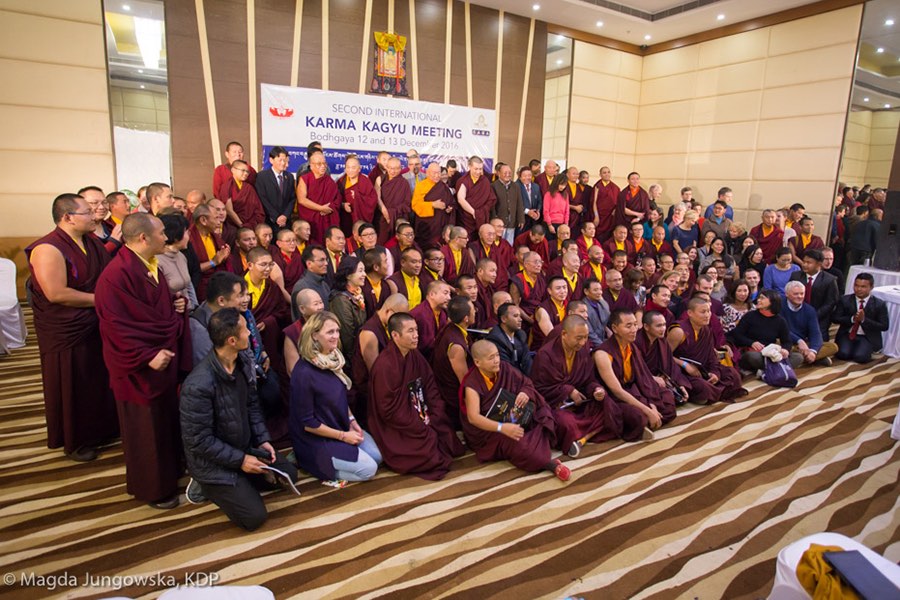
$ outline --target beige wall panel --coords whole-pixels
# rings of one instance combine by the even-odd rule
[[[833,201],[834,185],[831,181],[808,182],[756,180],[751,184],[751,217],[749,221],[753,226],[761,221],[761,211],[766,208],[778,209],[794,202],[802,202],[809,213],[827,214]]]
[[[618,154],[634,154],[636,145],[636,132],[624,129],[615,129],[615,135],[614,152]]]
[[[869,145],[856,142],[845,142],[844,149],[844,161],[853,160],[860,161],[864,164],[868,159],[869,155]],[[863,165],[863,171],[865,171],[865,167]]]
[[[103,41],[103,30],[100,24],[78,22],[28,15],[0,10],[0,57],[56,64],[91,67],[105,67],[105,57]]]
[[[844,42],[855,42],[858,33],[859,23],[862,13],[862,4],[802,19],[776,25],[770,28],[771,32],[769,44],[769,51],[770,55],[784,54]]]
[[[619,81],[618,92],[618,96],[617,100],[622,103],[636,106],[640,104],[640,93],[641,85],[638,81],[626,78],[620,78]]]
[[[717,124],[753,120],[759,118],[763,92],[759,91],[753,91],[708,98],[699,98],[693,101],[691,119],[691,123],[695,125]]]
[[[571,119],[573,124],[578,122],[587,123],[611,124],[615,122],[616,116],[616,103],[597,99],[580,96],[573,96],[571,107]]]
[[[733,199],[731,205],[736,210],[746,210],[749,204],[750,186],[750,181],[715,179],[699,179],[697,180],[690,180],[685,184],[691,186],[693,190],[693,197],[696,199],[705,207],[714,202],[717,198],[717,193],[719,189],[726,186],[732,188],[733,192]],[[673,189],[673,193],[677,195],[678,190]]]
[[[764,81],[766,60],[757,60],[699,71],[694,92],[695,97],[699,98],[713,96],[717,96],[761,89]]]
[[[589,97],[612,101],[619,101],[619,85],[623,78],[603,73],[578,68],[574,70],[574,76],[572,90],[573,95]]]
[[[761,150],[757,152],[753,172],[753,177],[759,180],[776,181],[820,181],[833,180],[837,172],[839,156],[837,150],[830,148],[823,149],[785,150]]]
[[[813,115],[811,114],[845,113],[851,84],[850,76],[844,78],[806,84],[768,89],[763,92],[761,115],[762,119]]]
[[[780,56],[770,57],[766,62],[765,86],[769,88],[831,79],[847,76],[854,70],[856,47],[856,42],[848,42],[843,44]]]
[[[609,161],[610,153],[606,152],[602,152],[590,149],[569,148],[568,164],[576,166],[583,165],[590,171],[598,171],[600,167],[595,167],[595,165],[607,164]]]
[[[616,131],[614,128],[584,123],[582,124],[573,124],[569,134],[569,144],[571,149],[588,149],[612,153],[614,151]]]
[[[26,150],[82,153],[107,153],[111,146],[111,139],[109,116],[107,112],[75,111],[56,109],[34,108],[19,106],[5,106],[0,112],[0,131],[4,132],[0,139],[0,148],[14,150]],[[155,111],[151,111],[151,121],[155,123]]]
[[[565,116],[560,116],[555,119],[555,137],[560,137],[565,138],[567,134],[569,127],[569,122],[568,117],[564,115]]]
[[[555,127],[555,123],[553,119],[547,117],[547,115],[545,112],[545,117],[543,121],[542,134],[542,138],[546,139],[554,136]]]
[[[668,154],[654,154],[636,155],[634,162],[634,169],[640,172],[643,177],[674,180],[685,180],[687,176],[686,161],[687,154],[666,153]],[[622,174],[627,175],[627,172]]]
[[[617,128],[635,130],[638,128],[638,122],[639,110],[637,106],[619,103],[617,106],[615,124]]]
[[[689,180],[702,179],[747,180],[751,179],[753,156],[753,151],[745,151],[741,152],[721,152],[699,155],[687,155],[687,175]]]
[[[64,192],[75,191],[85,185],[97,185],[105,190],[114,187],[112,154],[66,153],[55,153],[51,156],[45,151],[10,150],[2,149],[0,153],[0,163],[4,164],[8,173],[14,173],[15,177],[8,178],[4,191],[11,194],[38,193],[50,195],[51,199]],[[48,171],[48,164],[53,166]]]
[[[625,54],[619,51],[578,41],[574,41],[574,49],[573,64],[579,68],[587,69],[592,71],[614,75],[618,75],[622,74],[622,57]],[[639,75],[634,79],[639,79]]]
[[[756,142],[757,121],[728,123],[703,126],[696,126],[691,129],[690,140],[688,148],[690,153],[699,153],[744,150],[753,150]]]
[[[685,127],[690,125],[694,108],[693,101],[687,100],[673,103],[644,106],[639,107],[638,127],[639,131],[676,127]]]
[[[644,57],[642,73],[642,79],[645,81],[676,74],[696,71],[699,63],[700,44],[696,44]]]
[[[635,169],[635,156],[632,154],[613,154],[611,161],[608,155],[600,157],[600,159],[592,163],[583,163],[587,164],[603,166],[609,166],[617,182],[620,186],[627,185],[626,175]],[[595,167],[594,171],[599,173],[599,167]]]
[[[0,59],[0,71],[3,75],[4,85],[0,85],[0,104],[16,104],[28,106],[53,107],[62,107],[72,109],[106,111],[108,101],[106,92],[107,78],[105,69],[39,63],[21,60]]]
[[[769,27],[701,43],[698,64],[700,69],[704,69],[765,58],[768,52]]]
[[[687,153],[689,144],[690,128],[686,127],[680,127],[678,128],[657,129],[651,131],[641,130],[637,132],[636,141],[636,153],[640,155],[649,154],[675,153],[682,154]]]
[[[832,114],[784,119],[764,120],[759,122],[759,132],[756,146],[760,149],[840,147],[844,116],[840,114]]]
[[[27,192],[11,193],[5,191],[0,193],[0,211],[4,214],[16,214],[16,219],[0,219],[0,238],[10,237],[31,236],[35,239],[52,230],[54,226],[51,216],[51,207],[53,199],[60,193],[59,191],[44,193]],[[70,191],[75,192],[78,188]]]
[[[98,24],[102,23],[101,4],[90,0],[42,0],[38,2],[31,0],[3,0],[3,8],[6,10],[47,17]]]
[[[555,110],[555,115],[558,117],[564,117],[568,116],[569,112],[569,99],[567,95],[559,95],[555,100],[556,105]]]
[[[642,57],[627,53],[619,52],[621,60],[619,74],[626,78],[639,81],[643,78],[643,61]]]
[[[153,110],[157,108],[152,94],[148,94],[135,90],[126,90],[122,92],[123,105],[129,107],[143,108]]]
[[[641,105],[646,105],[678,101],[693,96],[693,91],[696,86],[697,72],[689,72],[642,82],[641,89]]]

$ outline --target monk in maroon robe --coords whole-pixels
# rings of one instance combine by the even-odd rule
[[[814,228],[814,222],[809,216],[802,217],[797,225],[798,234],[790,239],[789,244],[793,254],[792,261],[802,267],[805,254],[809,249],[820,250],[825,247],[822,238],[813,234]]]
[[[348,157],[345,163],[345,172],[337,181],[337,187],[341,196],[341,202],[342,228],[346,236],[350,238],[352,225],[359,221],[374,223],[375,213],[378,203],[378,197],[374,186],[368,178],[360,175],[360,164],[358,159],[354,157]]]
[[[645,314],[654,311],[658,312],[664,317],[667,328],[675,322],[676,318],[672,310],[669,308],[672,294],[670,289],[664,285],[658,284],[652,287],[648,292],[644,307]]]
[[[676,414],[675,401],[672,393],[656,381],[644,361],[640,351],[634,344],[638,326],[638,322],[633,312],[620,309],[611,311],[608,326],[614,334],[599,346],[599,351],[594,354],[594,361],[604,385],[616,399],[640,410],[644,415],[651,430],[655,430],[675,419]]]
[[[542,198],[549,190],[550,184],[559,172],[559,165],[552,159],[545,162],[544,171],[535,176],[534,181],[540,188]]]
[[[569,218],[568,223],[572,232],[580,232],[582,220],[586,218],[590,219],[593,217],[585,212],[590,209],[591,189],[579,183],[578,178],[578,169],[575,167],[570,167],[566,172],[568,184],[564,191],[564,196],[569,200]]]
[[[596,227],[595,236],[601,243],[610,237],[614,223],[614,216],[618,203],[619,187],[611,181],[611,170],[605,166],[600,169],[600,179],[593,187],[593,204],[592,211],[593,221]]]
[[[386,173],[381,176],[377,186],[380,196],[379,208],[380,212],[377,219],[378,233],[378,243],[384,245],[396,233],[397,219],[407,220],[412,210],[411,206],[412,192],[406,179],[401,176],[401,164],[398,158],[391,158],[387,162]]]
[[[546,238],[546,231],[543,224],[537,223],[528,231],[524,232],[515,238],[513,246],[518,249],[521,246],[525,246],[531,251],[537,253],[544,265],[548,264],[550,260],[549,244]]]
[[[367,318],[371,318],[377,310],[381,308],[388,297],[398,292],[398,288],[394,282],[387,278],[387,253],[383,247],[376,247],[365,252],[362,259],[366,272],[366,279],[361,290],[364,299]]]
[[[645,310],[643,317],[643,327],[637,334],[634,345],[640,352],[651,374],[656,378],[661,378],[670,390],[677,390],[682,398],[675,397],[676,405],[685,404],[689,399],[700,404],[705,404],[709,403],[709,397],[703,395],[707,393],[715,394],[712,386],[706,381],[695,389],[691,382],[680,366],[683,361],[676,360],[666,340],[667,323],[663,314],[655,310]]]
[[[784,231],[777,226],[776,221],[776,214],[774,210],[767,209],[762,212],[762,222],[751,229],[749,234],[757,243],[763,251],[763,262],[767,264],[771,264],[775,262],[775,254],[777,250],[783,246]]]
[[[206,299],[206,288],[209,280],[215,272],[228,271],[228,260],[231,254],[231,248],[219,235],[216,231],[218,225],[208,205],[202,204],[195,208],[192,216],[193,223],[189,230],[190,245],[196,255],[201,267],[200,281],[196,293],[200,302]]]
[[[173,297],[154,257],[165,249],[164,227],[160,220],[145,213],[133,213],[123,221],[122,230],[125,244],[100,276],[95,291],[96,310],[99,318],[104,358],[110,374],[110,384],[117,402],[126,466],[126,487],[129,494],[158,508],[177,507],[177,482],[183,471],[177,390],[179,371],[187,372],[193,367],[184,298]]]
[[[493,299],[494,293],[499,289],[495,286],[497,266],[491,259],[481,259],[476,266],[476,274],[475,278],[477,293],[475,304],[478,320],[471,325],[480,329],[489,329],[496,324],[496,315],[494,310]]]
[[[683,368],[692,386],[698,385],[698,389],[707,381],[715,390],[706,390],[710,402],[718,401],[731,402],[747,393],[742,384],[740,372],[734,367],[726,367],[720,363],[712,333],[708,325],[712,314],[710,302],[702,298],[692,298],[687,305],[687,309],[678,324],[669,330],[667,340],[676,358],[686,362]]]
[[[471,157],[468,162],[469,170],[458,182],[456,198],[460,208],[457,213],[457,224],[465,229],[468,233],[470,238],[474,238],[479,226],[489,222],[491,210],[496,203],[496,198],[489,177],[483,177],[483,161],[477,157]]]
[[[475,342],[472,349],[475,365],[463,379],[459,392],[463,431],[468,445],[481,462],[507,460],[518,468],[530,472],[548,470],[565,482],[570,476],[570,469],[556,460],[551,460],[551,448],[564,449],[563,440],[576,439],[577,433],[573,429],[573,423],[568,420],[556,421],[551,409],[529,379],[507,363],[501,360],[496,346],[487,340]],[[501,390],[516,396],[517,405],[531,401],[535,404],[531,423],[527,429],[514,422],[497,422],[486,417]]]
[[[475,307],[469,299],[462,296],[455,296],[448,305],[448,322],[438,333],[434,343],[433,358],[431,362],[439,392],[444,405],[443,410],[456,430],[461,428],[459,409],[459,390],[462,379],[473,365],[470,352],[470,341],[467,329],[475,325]]]
[[[416,231],[415,238],[422,248],[426,249],[439,247],[441,243],[441,235],[445,227],[455,222],[457,206],[456,198],[450,188],[440,180],[440,167],[435,163],[430,163],[426,170],[426,179],[418,182],[412,196],[412,209],[416,215]]]
[[[534,311],[534,325],[531,330],[531,337],[530,348],[535,351],[539,350],[544,344],[547,337],[555,326],[559,325],[566,316],[566,312],[568,292],[568,285],[562,277],[552,277],[547,284],[548,296]]]
[[[610,311],[614,311],[618,309],[628,310],[632,312],[637,311],[640,307],[632,292],[624,288],[622,275],[620,271],[613,269],[609,269],[606,274],[606,281],[607,287],[603,293],[603,297],[609,305]]]
[[[367,175],[367,177],[375,187],[380,177],[384,178],[387,173],[387,168],[388,162],[391,157],[390,153],[384,151],[380,151],[377,156],[376,163]]]
[[[440,406],[439,394],[429,363],[416,349],[418,339],[416,322],[406,312],[392,315],[388,322],[388,331],[392,340],[376,360],[370,372],[368,404],[368,419],[369,431],[375,440],[386,465],[399,474],[412,474],[428,480],[441,480],[450,469],[454,452],[460,451],[458,438],[447,422],[441,422],[441,415],[434,414],[433,407]]]
[[[450,232],[450,239],[449,243],[441,246],[440,249],[443,256],[445,265],[443,277],[449,284],[456,285],[456,280],[463,275],[473,276],[475,273],[475,263],[470,252],[467,247],[468,241],[468,232],[462,227],[457,226],[452,228]]]
[[[647,220],[648,215],[650,208],[650,199],[648,193],[640,185],[640,175],[635,172],[631,172],[628,177],[629,185],[620,192],[617,199],[617,206],[615,216],[615,224],[629,227],[631,223],[635,221],[643,222]]]
[[[620,438],[630,442],[642,438],[647,421],[642,411],[631,405],[615,401],[603,388],[596,378],[594,364],[587,344],[589,335],[588,324],[579,316],[573,315],[565,319],[560,335],[551,343],[546,344],[535,356],[531,374],[537,390],[554,410],[554,418],[568,427],[572,432],[563,443],[571,455],[577,455],[584,441],[600,442]]]
[[[316,244],[323,244],[326,230],[330,227],[339,225],[340,196],[336,184],[326,172],[327,166],[324,154],[320,152],[314,152],[309,159],[310,171],[299,177],[297,183],[297,195],[298,201],[297,210],[299,218],[309,222],[311,231],[310,236],[310,242]]]
[[[249,165],[242,160],[237,160],[232,163],[232,177],[226,180],[216,191],[217,198],[225,202],[230,221],[237,227],[245,227],[253,229],[258,225],[265,222],[265,211],[254,187],[249,181]]]
[[[494,223],[499,223],[501,227],[503,222],[499,219],[493,219],[492,223],[481,225],[478,229],[478,239],[469,242],[468,248],[477,264],[481,259],[488,258],[494,261],[497,266],[497,277],[494,284],[496,289],[508,290],[509,282],[509,268],[515,260],[513,249],[506,240],[498,239]]]
[[[534,319],[534,314],[538,306],[546,299],[547,289],[545,278],[541,272],[542,266],[542,259],[536,252],[529,252],[524,259],[524,270],[511,277],[509,291],[513,299],[523,311],[523,319],[528,323],[532,323]]]
[[[227,144],[225,151],[225,162],[214,169],[212,189],[215,194],[222,186],[226,182],[233,177],[232,172],[232,165],[234,161],[239,160],[244,161],[244,149],[240,143],[233,141]],[[257,173],[253,167],[247,164],[247,168],[249,172],[247,181],[251,186],[255,185]]]
[[[97,455],[97,447],[117,437],[119,430],[114,399],[109,388],[109,375],[102,356],[102,346],[96,311],[94,291],[98,278],[111,259],[102,242],[91,233],[97,226],[90,216],[91,208],[81,196],[65,193],[53,200],[52,215],[57,227],[49,234],[32,243],[25,251],[29,263],[34,321],[40,353],[48,448],[63,448],[67,456],[77,461],[93,460]]]
[[[276,235],[275,248],[270,249],[275,264],[279,266],[284,276],[284,286],[286,290],[292,290],[297,281],[301,278],[305,270],[301,253],[297,248],[297,242],[296,235],[291,229],[280,229]]]
[[[438,331],[444,327],[448,321],[446,310],[451,298],[451,289],[449,285],[443,282],[432,282],[427,288],[424,300],[409,313],[414,319],[418,326],[418,351],[430,361],[432,355],[434,343]]]

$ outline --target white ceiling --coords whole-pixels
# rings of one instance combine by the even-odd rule
[[[865,52],[871,52],[871,48],[881,48],[885,51],[877,58],[889,65],[895,63],[900,67],[900,4],[895,0],[872,0],[866,4],[861,35],[861,56]],[[851,101],[853,108],[857,110],[877,110],[896,109],[900,104],[900,68],[888,69],[868,69],[864,67],[866,57],[862,56],[861,64],[856,68],[855,83]],[[890,20],[894,20],[893,26],[885,24]]]
[[[740,22],[811,3],[816,0],[721,0],[677,14],[653,21],[601,7],[584,0],[474,0],[478,4],[528,17],[533,17],[551,23],[637,45],[648,45],[671,40],[726,25]],[[649,13],[654,13],[691,3],[684,0],[614,0],[617,4]],[[536,4],[540,6],[537,11],[531,7]],[[645,35],[651,35],[651,40],[645,40]],[[717,19],[718,15],[725,15],[722,20]]]

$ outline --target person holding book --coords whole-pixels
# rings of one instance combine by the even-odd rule
[[[214,349],[193,370],[182,385],[180,399],[180,425],[187,467],[192,478],[185,493],[189,502],[198,503],[208,499],[218,505],[233,523],[248,531],[257,530],[267,519],[267,513],[259,489],[277,489],[274,480],[266,477],[269,466],[287,475],[292,483],[297,481],[297,469],[273,448],[257,398],[252,359],[248,360],[243,351],[249,347],[250,332],[245,319],[237,309],[229,307],[217,311],[210,317],[208,327]]]
[[[474,326],[476,318],[475,306],[469,298],[459,295],[450,300],[447,311],[449,321],[437,334],[432,362],[435,379],[443,405],[443,410],[455,430],[460,430],[460,410],[459,395],[460,383],[472,366],[470,351],[471,340],[467,329]]]
[[[562,481],[568,481],[572,471],[557,459],[551,459],[551,446],[560,447],[563,439],[571,435],[563,424],[556,421],[550,408],[526,376],[501,359],[497,347],[487,340],[479,340],[471,346],[474,365],[463,378],[461,386],[461,405],[462,425],[468,446],[473,450],[480,461],[507,460],[515,466],[528,472],[549,471]]]
[[[345,372],[345,359],[339,348],[341,332],[340,323],[334,313],[321,312],[311,316],[304,325],[299,344],[300,357],[291,374],[291,396],[289,430],[292,446],[300,467],[322,480],[366,481],[374,477],[381,462],[381,454],[372,436],[362,429],[349,409],[347,393],[352,382]]]

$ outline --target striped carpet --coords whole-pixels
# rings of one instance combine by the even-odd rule
[[[687,409],[652,442],[591,445],[572,462],[573,479],[566,485],[544,474],[527,475],[505,464],[480,464],[470,455],[458,460],[444,482],[429,482],[384,471],[373,481],[333,490],[307,477],[301,483],[301,499],[279,492],[266,497],[271,518],[261,530],[247,535],[230,525],[213,505],[185,506],[164,513],[146,507],[125,495],[121,449],[113,445],[94,463],[74,464],[46,447],[37,349],[32,335],[26,348],[0,359],[0,523],[3,541],[0,573],[75,576],[52,592],[42,587],[0,586],[0,598],[97,598],[117,595],[153,599],[171,578],[182,583],[186,573],[215,573],[221,583],[267,586],[280,598],[565,598],[763,598],[772,586],[777,550],[799,537],[824,530],[845,533],[897,562],[900,557],[900,517],[898,491],[900,452],[888,433],[900,399],[897,362],[882,360],[866,367],[837,362],[834,368],[802,371],[798,390],[775,390],[750,381],[751,397],[737,404]],[[82,587],[86,572],[92,577],[162,575],[162,584],[139,580],[118,591],[112,587]]]

